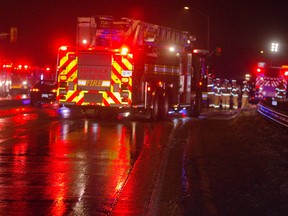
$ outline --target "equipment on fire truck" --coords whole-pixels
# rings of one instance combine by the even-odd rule
[[[58,68],[57,72],[58,82],[57,99],[62,106],[69,107],[79,107],[83,110],[92,110],[95,114],[107,111],[116,111],[126,116],[133,114],[142,114],[154,120],[167,117],[168,110],[191,109],[192,114],[196,116],[200,113],[202,105],[202,78],[206,72],[205,65],[205,51],[199,50],[192,52],[192,44],[196,38],[187,32],[164,27],[136,20],[125,18],[116,21],[110,16],[94,16],[92,17],[79,17],[77,25],[77,43],[75,47],[60,47],[57,62]]]

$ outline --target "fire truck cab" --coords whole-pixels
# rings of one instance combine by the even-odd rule
[[[142,115],[153,120],[162,119],[166,117],[170,111],[187,110],[195,116],[200,114],[202,100],[201,87],[201,80],[205,72],[205,54],[201,52],[193,54],[193,43],[197,38],[187,32],[164,27],[136,20],[125,18],[117,20],[110,16],[94,16],[92,17],[77,17],[77,29],[76,46],[72,47],[63,46],[59,48],[57,63],[58,67],[57,72],[58,85],[57,100],[62,107],[77,108],[83,111],[92,109],[95,114],[106,112],[111,113],[115,111],[123,116],[129,116]]]

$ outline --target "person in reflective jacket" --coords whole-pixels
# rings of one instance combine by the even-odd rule
[[[232,87],[231,91],[232,99],[232,108],[234,109],[238,109],[238,104],[239,92],[239,88],[237,84],[236,80],[232,80]]]
[[[220,107],[221,99],[221,80],[218,78],[216,78],[216,83],[214,87],[215,96],[214,103],[215,105],[213,106],[217,109],[221,108]]]
[[[212,76],[208,76],[207,90],[208,98],[209,108],[214,108],[215,104],[214,105],[215,98],[214,85],[214,81]]]
[[[231,88],[229,86],[229,82],[230,81],[226,80],[222,83],[221,87],[221,91],[222,105],[222,109],[226,109],[225,110],[230,108],[230,102]]]
[[[276,89],[275,88],[276,92],[276,97],[278,101],[285,101],[286,97],[286,89],[283,81],[281,81],[278,85]]]
[[[250,92],[249,88],[247,84],[247,81],[245,81],[243,82],[242,95],[242,103],[241,108],[245,108],[247,106],[249,98],[249,92]]]

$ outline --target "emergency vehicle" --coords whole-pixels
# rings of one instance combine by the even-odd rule
[[[33,83],[34,76],[28,65],[19,65],[13,67],[11,77],[11,83],[10,94],[28,94],[30,87]]]
[[[55,70],[53,75],[53,73],[50,69],[49,67],[45,68],[37,67],[38,66],[20,65],[15,65],[11,63],[7,64],[1,65],[0,70],[0,96],[8,96],[8,94],[14,95],[19,94],[28,94],[31,87],[34,84],[39,80],[44,79],[55,79]]]
[[[282,81],[284,85],[286,90],[287,90],[287,86],[288,68],[287,66],[280,66],[282,67],[273,66],[273,67],[261,62],[262,63],[258,63],[255,86],[255,98],[259,100],[261,100],[269,98],[271,99],[276,97],[277,92],[277,88],[280,84]]]
[[[43,67],[28,65],[18,65],[13,67],[12,74],[12,82],[10,92],[12,94],[19,93],[28,94],[30,90],[30,89],[37,81],[45,79],[54,79],[55,81],[55,70],[54,72],[49,68],[51,67]]]
[[[58,68],[57,72],[58,82],[57,99],[61,107],[66,107],[72,109],[78,107],[82,112],[91,111],[98,116],[107,111],[111,113],[115,111],[123,117],[142,115],[153,120],[167,117],[169,111],[187,110],[195,116],[199,115],[202,105],[202,80],[206,72],[206,60],[207,50],[193,50],[193,42],[197,39],[188,32],[178,30],[127,18],[116,20],[110,16],[94,16],[92,17],[77,17],[77,34],[75,47],[61,46],[59,50],[57,61]]]
[[[11,86],[11,81],[12,65],[10,64],[2,64],[4,65],[0,65],[0,96],[3,97],[4,97],[8,96]]]

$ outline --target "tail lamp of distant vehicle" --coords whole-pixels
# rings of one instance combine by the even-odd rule
[[[32,87],[31,92],[39,92],[41,90],[38,88],[33,88]]]

